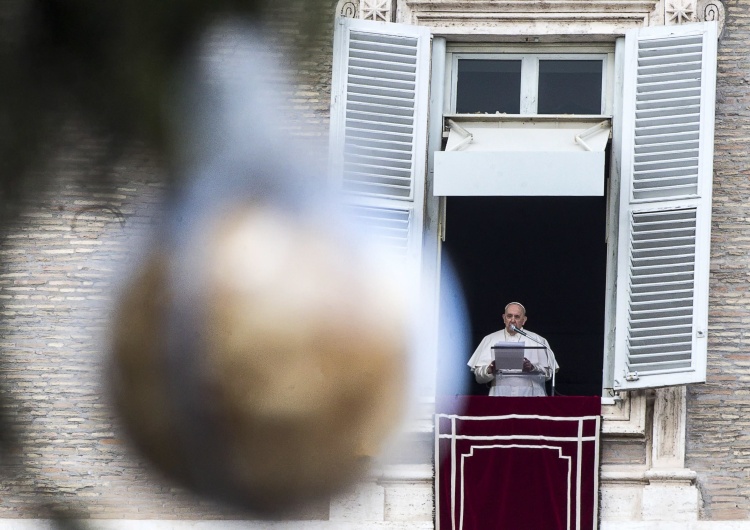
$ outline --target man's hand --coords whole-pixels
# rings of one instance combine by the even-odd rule
[[[534,370],[534,366],[528,359],[524,358],[524,361],[522,371],[525,372],[533,372]]]
[[[492,361],[489,366],[488,369],[488,373],[492,374],[496,374],[495,361]]]

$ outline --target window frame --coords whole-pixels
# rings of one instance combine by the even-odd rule
[[[612,114],[614,80],[615,46],[614,42],[595,45],[549,45],[537,44],[533,46],[525,45],[471,44],[447,43],[444,88],[445,92],[443,114],[456,114],[456,90],[458,69],[457,64],[459,59],[480,59],[521,60],[521,90],[520,115],[536,116],[538,97],[538,70],[539,60],[603,60],[601,113],[596,115],[608,116]]]
[[[610,42],[591,44],[543,44],[451,43],[446,44],[443,81],[443,116],[455,113],[457,58],[466,57],[494,57],[505,58],[522,56],[552,58],[600,58],[604,61],[602,90],[603,110],[601,117],[611,120],[613,137],[618,135],[622,117],[620,110],[622,93],[623,47],[623,38],[614,39]],[[617,253],[619,220],[617,216],[620,181],[618,164],[615,156],[610,156],[609,177],[606,181],[604,190],[607,205],[606,224],[603,235],[607,245],[607,264],[605,294],[605,334],[602,350],[603,365],[601,397],[604,403],[613,400],[612,384],[615,360],[614,339],[610,334],[616,321],[616,277],[618,264]],[[441,227],[446,224],[444,201],[441,201]],[[554,115],[531,114],[530,117],[539,116],[550,117]],[[558,116],[563,119],[576,117],[574,115]],[[617,149],[614,144],[607,147],[613,151]],[[612,142],[619,143],[614,137]]]

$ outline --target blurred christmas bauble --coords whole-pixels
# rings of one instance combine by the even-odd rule
[[[314,222],[305,222],[269,207],[255,205],[234,210],[197,231],[194,240],[177,248],[167,240],[156,245],[123,291],[113,325],[112,386],[115,404],[130,438],[153,463],[169,476],[197,491],[270,515],[300,508],[305,503],[337,492],[362,476],[370,460],[378,455],[401,420],[406,392],[409,330],[404,293],[387,267],[342,236]]]

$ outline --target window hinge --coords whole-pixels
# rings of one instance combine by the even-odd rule
[[[620,393],[620,391],[615,390],[612,388],[607,388],[604,393],[601,400],[603,405],[615,405],[620,403],[624,401],[624,399]]]
[[[626,381],[630,381],[630,382],[639,380],[640,379],[639,375],[637,371],[632,371],[634,372],[627,372],[625,373],[625,377]]]

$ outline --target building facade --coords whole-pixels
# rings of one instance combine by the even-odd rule
[[[366,192],[360,206],[407,213],[408,230],[403,235],[404,249],[433,305],[438,303],[442,238],[451,218],[435,189],[435,175],[448,170],[434,159],[453,130],[445,118],[458,116],[454,92],[459,59],[520,57],[559,58],[566,54],[600,57],[602,86],[600,112],[589,112],[612,133],[601,180],[607,187],[609,220],[601,231],[608,230],[601,357],[603,415],[600,454],[600,527],[604,529],[750,529],[750,491],[746,488],[749,450],[744,325],[750,313],[747,291],[746,157],[748,102],[748,1],[663,0],[468,2],[408,0],[340,1],[331,17],[330,31],[320,36],[313,52],[301,62],[287,101],[301,119],[298,134],[310,138],[320,157],[327,150],[329,126],[334,162],[345,131],[341,97],[347,90],[338,69],[345,54],[344,30],[386,34],[397,24],[413,38],[431,64],[419,81],[418,117],[425,136],[409,151],[417,154],[406,186],[382,179],[379,183],[399,195]],[[205,527],[296,528],[434,528],[432,406],[443,380],[436,365],[433,385],[426,385],[423,416],[410,430],[412,449],[344,495],[288,521],[271,523],[196,498],[159,477],[129,449],[108,406],[101,369],[105,362],[102,334],[119,264],[135,259],[140,233],[159,222],[164,180],[158,161],[137,147],[107,166],[94,166],[100,146],[80,131],[72,131],[54,158],[38,170],[56,175],[49,188],[33,196],[18,219],[4,229],[0,291],[3,300],[6,408],[20,432],[19,461],[6,466],[0,505],[0,528],[36,527],[56,513],[89,521],[91,528],[127,528],[136,520],[157,528]],[[715,97],[696,119],[704,142],[700,167],[709,171],[695,176],[696,192],[679,195],[676,210],[697,209],[696,232],[703,233],[711,245],[695,250],[695,298],[706,295],[705,314],[693,315],[689,360],[692,380],[679,379],[685,370],[648,377],[649,369],[624,370],[618,334],[629,328],[621,290],[629,280],[619,276],[631,257],[620,253],[624,207],[619,186],[625,171],[618,144],[636,141],[619,136],[636,125],[623,126],[628,94],[639,90],[627,73],[628,33],[656,27],[680,37],[699,34],[715,61]],[[80,183],[78,175],[91,169],[110,172],[109,185],[96,188]],[[295,28],[283,26],[280,39],[294,39]],[[360,180],[343,178],[357,195]],[[540,73],[521,73],[525,83]],[[461,131],[472,128],[454,118]]]

